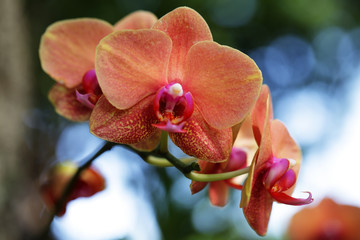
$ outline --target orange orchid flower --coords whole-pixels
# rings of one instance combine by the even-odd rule
[[[46,31],[42,36],[39,51],[40,59],[43,70],[47,73],[57,82],[51,89],[49,93],[49,99],[54,106],[57,113],[72,121],[87,121],[97,101],[102,94],[95,71],[95,50],[97,45],[101,39],[114,31],[125,29],[133,29],[150,28],[157,19],[152,13],[144,11],[137,11],[125,17],[113,26],[106,22],[98,19],[86,18],[59,21],[49,26]]]
[[[294,215],[290,222],[287,233],[287,239],[294,240],[343,240],[360,239],[360,208],[354,206],[338,204],[329,198],[324,198],[318,205],[312,208],[304,208]]]
[[[250,226],[260,235],[265,235],[266,233],[273,202],[274,201],[281,203],[292,205],[302,205],[311,203],[313,200],[310,192],[306,199],[301,199],[290,197],[293,191],[295,186],[299,169],[301,162],[301,151],[299,147],[289,134],[284,124],[279,121],[273,119],[273,115],[271,99],[269,89],[265,84],[251,114],[252,119],[253,133],[259,148],[255,155],[250,168],[249,175],[246,181],[243,189],[240,207],[242,207],[245,216]]]
[[[54,211],[57,203],[62,195],[67,185],[77,171],[78,167],[75,163],[68,161],[58,164],[57,164],[48,171],[46,177],[41,185],[40,190],[42,198],[46,206],[49,210]],[[80,197],[88,197],[92,196],[98,192],[102,191],[105,187],[105,181],[101,174],[94,168],[90,166],[81,172],[80,176],[75,183],[73,188],[67,196],[64,204],[61,208],[57,215],[58,217],[64,215],[66,211],[66,207],[67,203],[71,201]]]
[[[95,66],[100,86],[106,98],[100,98],[98,103],[95,107],[90,120],[90,129],[93,134],[109,141],[127,144],[134,144],[145,141],[151,137],[155,145],[159,141],[159,137],[152,137],[162,130],[168,131],[173,142],[189,155],[208,161],[219,162],[228,159],[232,144],[232,136],[231,127],[243,120],[254,104],[259,93],[262,80],[261,73],[254,61],[244,54],[232,48],[220,45],[212,41],[212,36],[208,26],[202,17],[195,11],[186,7],[180,7],[167,14],[157,21],[151,29],[122,31],[113,33],[103,39],[97,47]]]

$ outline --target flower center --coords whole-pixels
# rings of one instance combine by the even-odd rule
[[[156,95],[154,101],[153,108],[155,113],[157,117],[160,122],[159,124],[154,124],[154,126],[166,131],[171,132],[186,132],[182,128],[184,125],[184,121],[189,118],[192,114],[194,109],[192,96],[190,92],[184,93],[183,89],[180,83],[170,83],[159,90]]]
[[[87,107],[91,109],[93,109],[96,103],[102,94],[102,92],[100,86],[99,86],[96,74],[95,69],[91,69],[84,74],[82,81],[82,85],[76,91],[76,96],[78,101]]]

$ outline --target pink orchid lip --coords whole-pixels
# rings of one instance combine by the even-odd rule
[[[266,189],[269,190],[273,187],[276,182],[286,173],[289,168],[290,165],[289,160],[284,158],[280,159],[273,157],[273,162],[267,172],[264,177],[263,183]]]
[[[157,118],[161,123],[152,125],[168,132],[187,132],[182,129],[184,125],[184,121],[189,118],[192,114],[194,110],[194,106],[192,97],[190,92],[183,93],[182,87],[179,83],[173,82],[159,89],[155,97],[153,105],[153,109]]]
[[[300,198],[294,198],[282,192],[270,192],[271,195],[273,199],[280,203],[282,203],[295,206],[309,204],[312,202],[313,202],[312,194],[309,192],[304,192],[309,194],[309,196],[308,197],[304,199]]]
[[[87,107],[91,109],[93,109],[97,101],[102,94],[102,92],[98,82],[96,74],[95,69],[91,69],[84,74],[82,81],[82,86],[75,91],[76,93],[76,99],[81,103]]]
[[[91,69],[84,74],[82,81],[82,85],[86,93],[92,93],[96,95],[98,95],[102,94],[102,92],[98,82],[96,74],[95,69]]]
[[[273,199],[280,203],[291,205],[302,205],[311,203],[313,201],[312,194],[309,192],[306,192],[310,195],[305,199],[299,198],[294,198],[283,192],[289,189],[295,184],[296,180],[296,175],[294,171],[290,167],[290,161],[285,158],[279,159],[273,156],[272,163],[264,177],[263,182],[265,188],[269,192]]]
[[[83,93],[81,93],[77,90],[75,90],[76,97],[77,101],[78,101],[87,107],[91,109],[93,109],[95,105],[96,104],[94,104],[90,101],[91,95],[94,95],[90,93],[81,94]]]

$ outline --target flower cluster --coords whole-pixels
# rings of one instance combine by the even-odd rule
[[[151,13],[144,11],[138,11],[129,15],[113,26],[103,21],[95,19],[79,19],[63,21],[51,25],[43,35],[40,46],[40,58],[43,69],[57,82],[50,91],[49,98],[59,114],[73,121],[89,121],[89,127],[92,134],[109,142],[129,146],[144,157],[155,158],[151,153],[161,154],[176,167],[181,168],[185,163],[173,157],[162,147],[168,136],[185,153],[197,159],[197,165],[189,171],[181,169],[185,175],[193,180],[191,187],[192,193],[200,192],[210,181],[209,195],[211,203],[218,206],[224,206],[227,202],[229,188],[242,189],[241,206],[250,225],[259,235],[265,235],[273,201],[293,205],[306,204],[312,201],[311,193],[307,199],[297,199],[290,196],[294,188],[301,160],[300,149],[281,122],[273,119],[271,100],[268,87],[262,84],[261,72],[254,61],[243,53],[233,48],[221,45],[213,41],[209,27],[203,18],[195,11],[186,7],[180,7],[158,19]],[[250,172],[244,185],[237,175]],[[162,133],[167,133],[165,140]],[[206,176],[199,178],[193,176]]]

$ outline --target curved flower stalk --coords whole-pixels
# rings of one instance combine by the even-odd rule
[[[93,134],[109,141],[126,144],[135,144],[150,138],[161,130],[168,131],[171,139],[187,154],[204,160],[218,162],[226,160],[230,153],[232,142],[232,136],[231,127],[243,120],[254,104],[259,93],[262,80],[261,72],[252,59],[239,51],[226,46],[222,46],[212,41],[212,35],[204,19],[195,11],[186,7],[180,7],[162,17],[149,30],[123,31],[112,33],[101,41],[97,48],[95,65],[100,86],[106,98],[100,98],[94,110],[90,120],[90,129]],[[155,143],[159,139],[152,138]]]
[[[320,239],[324,240],[347,239],[360,239],[360,230],[359,226],[360,220],[360,208],[354,206],[338,204],[329,198],[324,198],[318,205],[312,208],[305,208],[301,210],[293,216],[288,227],[286,239],[297,240],[306,239],[313,240]]]
[[[247,164],[246,158],[247,160],[246,153],[242,149],[238,148],[232,148],[228,161],[220,163],[213,163],[206,161],[202,160],[198,160],[198,163],[200,166],[201,171],[198,173],[207,174],[225,173],[245,168]],[[214,181],[209,183],[209,197],[211,204],[221,207],[226,205],[228,201],[229,187],[230,187],[242,190],[241,185],[238,185],[232,182],[232,178],[224,180],[218,181]],[[194,194],[204,189],[208,182],[204,182],[192,181],[190,186],[192,194]]]
[[[54,211],[57,203],[62,195],[66,187],[74,175],[78,168],[78,167],[75,163],[68,161],[61,163],[56,165],[48,172],[45,180],[41,185],[40,189],[42,198],[46,206],[49,210]],[[92,196],[98,192],[102,191],[105,187],[105,181],[101,174],[97,170],[92,167],[89,167],[81,172],[81,174],[75,183],[72,189],[66,197],[64,204],[61,208],[59,212],[56,213],[57,216],[61,216],[65,214],[66,208],[67,203],[71,201],[80,197],[88,197]]]
[[[95,50],[97,45],[101,39],[114,31],[125,29],[133,29],[150,28],[157,19],[152,13],[143,11],[137,11],[125,17],[113,26],[106,22],[98,19],[84,18],[60,21],[50,25],[42,36],[39,51],[40,59],[43,70],[47,73],[57,82],[51,89],[49,93],[49,99],[54,106],[57,113],[72,121],[85,121],[89,119],[91,112],[102,93],[98,83],[95,71]]]
[[[311,203],[313,201],[311,193],[304,199],[293,198],[291,195],[294,189],[301,161],[301,151],[299,147],[291,137],[286,128],[280,121],[273,119],[271,99],[268,87],[264,84],[258,100],[251,114],[252,119],[253,133],[259,148],[255,155],[250,168],[249,175],[243,188],[240,207],[242,207],[245,216],[250,226],[260,235],[265,235],[266,233],[273,202],[274,201],[291,205],[302,205]]]

